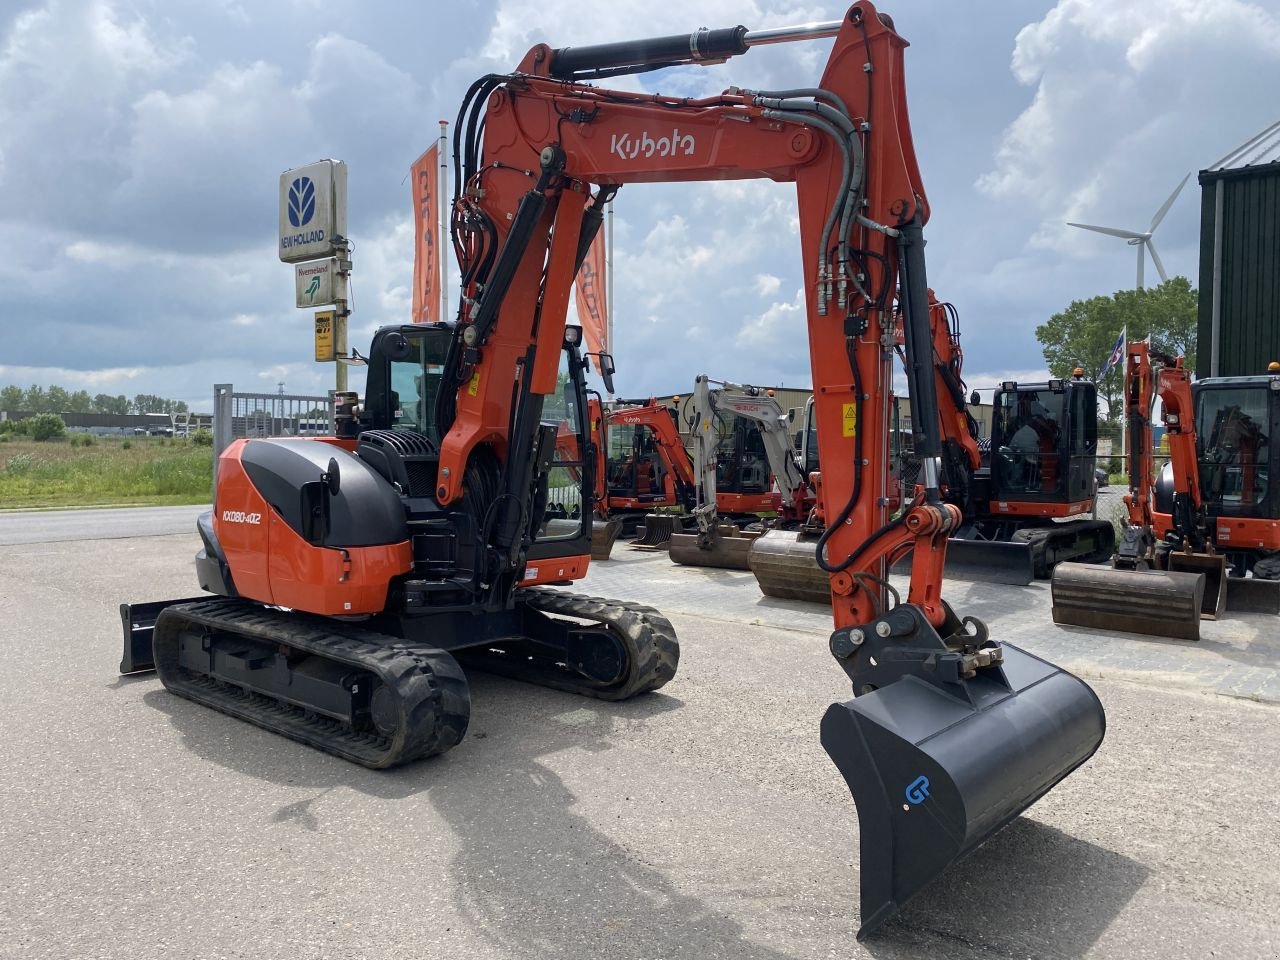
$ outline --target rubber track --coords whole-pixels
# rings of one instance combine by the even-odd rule
[[[1049,579],[1053,571],[1046,554],[1049,544],[1060,539],[1067,542],[1073,540],[1081,533],[1092,529],[1101,534],[1105,528],[1111,529],[1110,536],[1094,536],[1092,548],[1073,555],[1063,553],[1059,547],[1055,562],[1103,563],[1110,560],[1115,550],[1114,528],[1106,521],[1084,519],[1080,520],[1057,522],[1048,525],[1028,528],[1015,532],[1011,539],[1015,542],[1027,543],[1031,548],[1036,579]]]
[[[556,617],[569,617],[605,625],[622,643],[626,652],[626,671],[622,679],[612,684],[604,685],[574,673],[549,657],[538,655],[516,645],[459,651],[459,659],[466,665],[532,683],[607,701],[619,701],[660,688],[675,676],[679,658],[679,644],[670,621],[653,607],[541,588],[526,588],[519,592],[520,598],[535,610]]]
[[[455,746],[465,735],[471,706],[467,682],[459,664],[446,651],[321,617],[275,610],[241,600],[221,599],[169,606],[158,617],[153,641],[157,671],[166,688],[173,693],[367,767],[383,769],[441,753]],[[390,738],[371,731],[358,731],[333,719],[205,675],[198,675],[178,665],[178,635],[190,627],[207,628],[281,645],[367,671],[396,693],[401,708],[398,728]]]

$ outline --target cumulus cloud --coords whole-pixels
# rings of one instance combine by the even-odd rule
[[[332,382],[333,366],[311,364],[310,312],[294,309],[291,270],[274,256],[278,172],[326,155],[346,159],[350,169],[350,232],[356,244],[351,344],[366,345],[375,326],[408,318],[412,253],[407,165],[435,138],[437,117],[453,118],[465,87],[483,72],[511,70],[530,44],[577,45],[743,23],[752,29],[838,17],[846,8],[791,0],[695,0],[679,5],[616,5],[608,18],[584,18],[569,0],[458,0],[440,13],[438,30],[405,30],[421,13],[410,5],[247,4],[239,0],[176,7],[164,0],[29,0],[28,9],[0,15],[0,356],[4,379],[79,386],[136,371],[136,392],[166,393],[203,408],[215,381],[318,393]],[[1280,45],[1274,12],[1244,0],[1136,0],[1125,4],[1064,0],[1029,11],[1021,0],[989,0],[982,13],[942,0],[917,0],[890,11],[912,46],[906,53],[911,120],[933,214],[928,226],[930,283],[961,309],[970,382],[995,381],[1009,371],[1033,374],[1042,362],[1033,328],[1071,300],[1131,284],[1133,257],[1116,243],[1063,228],[1065,219],[1143,226],[1183,173],[1202,167],[1274,119],[1271,91],[1280,87]],[[799,234],[793,186],[761,181],[626,186],[615,201],[615,353],[624,394],[685,390],[697,372],[755,383],[808,383]],[[626,88],[702,97],[736,83],[756,87],[804,86],[819,78],[831,41],[760,47],[721,66],[657,72],[608,82]],[[1196,274],[1197,210],[1191,185],[1156,235],[1170,272]]]

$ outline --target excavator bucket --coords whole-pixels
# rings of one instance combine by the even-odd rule
[[[1196,553],[1185,553],[1178,551],[1170,551],[1167,556],[1167,569],[1171,571],[1204,574],[1204,589],[1200,614],[1203,619],[1217,619],[1218,615],[1226,609],[1228,593],[1228,576],[1225,556]]]
[[[1035,578],[1035,566],[1032,548],[1029,543],[951,538],[948,542],[943,576],[954,579],[1020,586],[1028,586]],[[894,563],[892,569],[894,573],[910,574],[912,553],[908,552],[905,556]]]
[[[674,514],[647,514],[644,519],[644,523],[637,530],[637,538],[632,542],[632,547],[655,549],[666,549],[672,535],[684,530],[685,517]]]
[[[612,548],[622,528],[622,521],[616,518],[605,521],[593,520],[591,543],[591,560],[606,560],[610,558]]]
[[[1259,613],[1280,614],[1280,580],[1271,580],[1253,577],[1227,577],[1226,609],[1234,613]]]
[[[911,675],[829,708],[821,723],[821,742],[848,784],[856,805],[859,823],[861,924],[858,939],[867,937],[956,860],[964,857],[1042,796],[1094,753],[1105,735],[1105,714],[1093,690],[1073,675],[1012,645],[1002,644],[1003,668],[987,669],[961,682],[959,694]]]
[[[751,542],[748,552],[748,563],[758,582],[763,594],[770,597],[799,600],[831,605],[830,576],[818,567],[815,556],[818,535],[784,530],[771,530]]]
[[[1205,574],[1174,571],[1133,571],[1076,563],[1061,563],[1054,568],[1051,585],[1053,622],[1188,640],[1198,640],[1205,587]]]
[[[686,565],[745,570],[749,569],[748,556],[753,541],[761,535],[756,532],[742,532],[734,524],[722,524],[717,527],[717,534],[709,538],[703,538],[697,533],[673,534],[670,539],[669,551],[673,562]]]

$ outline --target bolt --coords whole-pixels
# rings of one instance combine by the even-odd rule
[[[441,476],[446,479],[450,477],[451,471],[449,467],[444,467],[441,471]]]
[[[855,646],[861,645],[865,640],[865,633],[860,629],[856,628],[850,631],[849,638],[852,644]]]
[[[888,637],[892,632],[890,624],[885,621],[880,621],[875,624],[875,629],[878,636],[884,638]]]

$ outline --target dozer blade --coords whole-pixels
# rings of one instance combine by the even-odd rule
[[[1171,571],[1204,574],[1204,590],[1201,603],[1200,614],[1203,619],[1216,619],[1220,613],[1227,609],[1228,587],[1228,576],[1225,556],[1195,553],[1185,553],[1174,550],[1167,554],[1167,569]]]
[[[720,525],[718,534],[703,543],[699,534],[673,534],[670,539],[669,548],[671,560],[677,564],[744,570],[749,569],[748,554],[753,541],[761,535],[756,532],[740,532],[732,525]]]
[[[165,608],[177,604],[183,604],[211,599],[209,594],[197,597],[137,604],[121,604],[119,608],[123,630],[123,652],[119,670],[122,675],[153,671],[155,667],[153,659],[153,638],[156,619]]]
[[[1199,640],[1205,581],[1203,573],[1123,570],[1087,564],[1061,563],[1054,568],[1051,584],[1053,622],[1187,640]]]
[[[813,602],[831,606],[830,575],[818,568],[815,553],[818,535],[804,534],[798,531],[771,530],[752,541],[748,551],[748,563],[758,582],[763,595],[772,597]]]
[[[1094,692],[1075,676],[1014,646],[1003,644],[1004,671],[980,670],[978,676],[962,681],[964,695],[955,695],[912,674],[828,709],[821,726],[821,742],[846,780],[856,804],[859,824],[861,924],[858,940],[875,931],[953,862],[962,858],[1032,804],[1093,754],[1105,735],[1105,714]]]
[[[944,577],[962,580],[1024,586],[1033,582],[1035,574],[1032,548],[1027,543],[951,538],[948,542],[944,570]],[[912,553],[908,552],[905,556],[894,563],[892,569],[894,573],[910,574]]]
[[[591,560],[609,560],[614,543],[617,539],[622,528],[622,521],[616,518],[605,521],[595,520],[592,525],[591,548]]]

